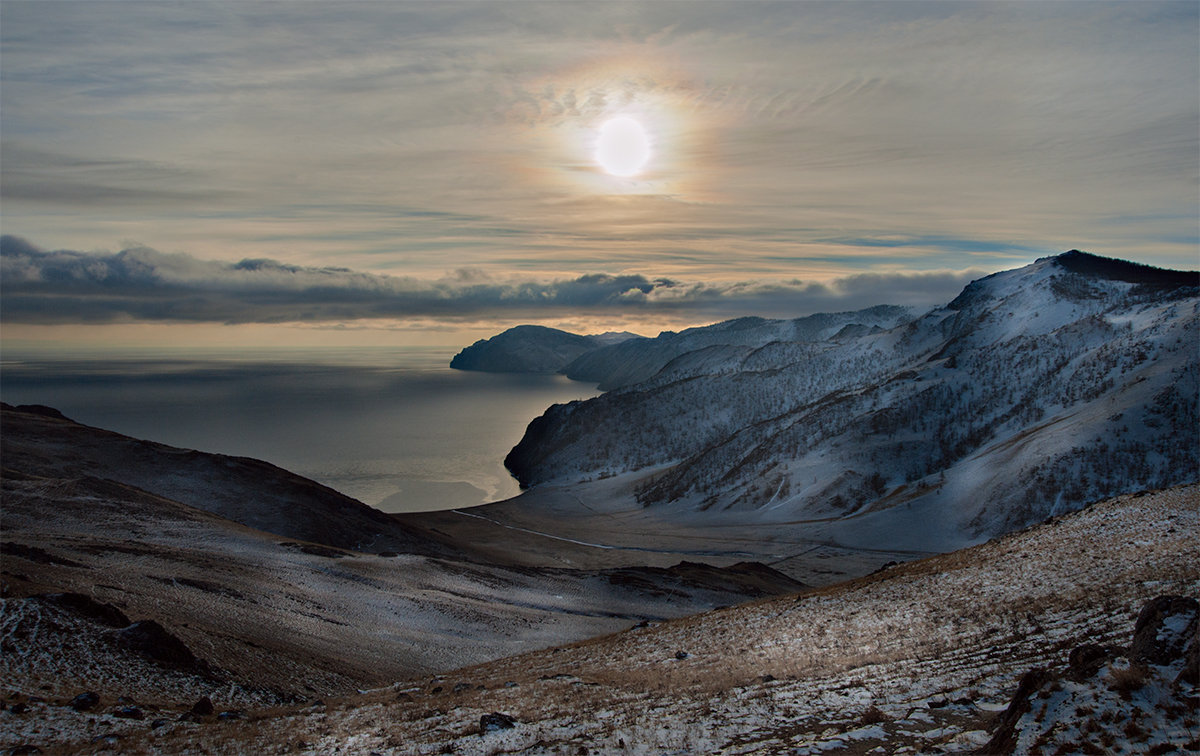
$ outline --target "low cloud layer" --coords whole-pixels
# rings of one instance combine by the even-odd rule
[[[529,319],[594,314],[642,316],[665,314],[715,319],[750,314],[784,317],[816,312],[855,309],[882,303],[928,306],[949,301],[978,271],[892,275],[866,274],[851,276],[827,284],[799,281],[699,282],[598,273],[551,281],[497,279],[468,269],[434,280],[359,272],[345,268],[296,266],[267,259],[248,259],[235,263],[211,261],[139,247],[105,255],[66,250],[45,251],[16,236],[0,237],[0,316],[7,323],[44,324],[113,323],[136,321],[240,323],[319,322],[416,318],[464,322],[496,317]]]

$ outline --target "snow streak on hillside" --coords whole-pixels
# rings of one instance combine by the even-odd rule
[[[776,340],[755,348],[718,343],[675,357],[650,379],[587,401],[553,407],[535,421],[505,462],[524,485],[611,475],[654,466],[668,466],[643,486],[639,498],[647,506],[665,506],[690,517],[701,511],[763,522],[854,518],[854,537],[863,542],[913,530],[912,522],[935,522],[944,530],[943,549],[1004,532],[1107,495],[1198,480],[1198,474],[1200,277],[1072,252],[972,282],[952,303],[891,330],[850,333],[828,340]]]

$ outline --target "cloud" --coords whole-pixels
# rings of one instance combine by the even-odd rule
[[[74,207],[105,206],[193,206],[197,203],[223,199],[231,194],[227,191],[197,188],[198,176],[193,172],[154,161],[136,160],[90,159],[32,148],[18,141],[6,140],[0,144],[0,164],[4,165],[0,179],[0,196],[7,200],[28,201]]]
[[[1005,240],[1039,250],[1077,246],[1163,265],[1182,265],[1193,259],[1200,99],[1196,3],[844,3],[800,2],[620,3],[48,3],[0,2],[2,124],[6,231],[68,247],[133,238],[202,255],[259,255],[311,265],[331,260],[363,269],[428,275],[430,263],[487,266],[490,260],[518,256],[541,274],[580,275],[623,234],[647,263],[638,270],[665,270],[661,250],[680,238],[762,240],[754,247],[726,245],[715,250],[726,275],[765,268],[797,247],[827,240],[958,239]],[[590,157],[595,121],[625,107],[642,112],[655,137],[656,168],[635,191],[599,175]],[[424,217],[387,212],[388,207],[440,213]],[[670,270],[671,275],[709,276],[714,270]],[[952,265],[926,256],[914,268]]]
[[[67,250],[45,251],[17,236],[0,236],[0,316],[5,322],[39,324],[104,323],[136,321],[246,323],[306,322],[315,323],[378,319],[422,318],[447,321],[475,321],[497,316],[538,318],[594,314],[639,316],[668,315],[715,319],[750,314],[794,316],[820,311],[855,309],[882,303],[928,305],[948,301],[977,272],[850,276],[827,284],[800,281],[690,282],[632,274],[591,273],[563,280],[498,280],[478,270],[461,270],[435,280],[369,273],[338,267],[307,267],[266,259],[247,259],[234,263],[202,260],[183,254],[169,254],[137,246],[115,253],[93,254]]]

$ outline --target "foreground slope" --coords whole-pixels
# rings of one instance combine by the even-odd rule
[[[583,402],[557,405],[533,422],[505,462],[525,486],[562,485],[644,471],[636,501],[663,519],[692,525],[706,518],[727,525],[803,531],[813,527],[847,545],[941,551],[985,539],[1108,495],[1200,480],[1200,358],[1200,274],[1160,270],[1074,251],[974,281],[954,301],[900,327],[831,341],[777,340],[753,349],[704,349],[676,357],[650,379]]]
[[[246,722],[173,722],[153,730],[109,717],[100,728],[120,734],[123,749],[197,752],[431,754],[431,753],[816,753],[836,749],[852,753],[964,752],[985,746],[1006,731],[1008,747],[1031,754],[1042,730],[1052,730],[1043,753],[1170,753],[1175,748],[1199,749],[1195,683],[1177,680],[1183,662],[1176,658],[1155,661],[1139,649],[1133,630],[1144,605],[1160,595],[1200,593],[1200,489],[1196,486],[1124,496],[963,551],[905,564],[880,573],[802,596],[772,599],[636,629],[555,650],[532,653],[430,678],[421,678],[322,706],[252,713]],[[1070,656],[1079,665],[1041,697],[1039,683],[1017,689],[1029,669],[1048,667],[1066,674]],[[1196,620],[1185,613],[1161,614],[1156,637],[1171,631],[1195,645]],[[83,718],[62,707],[38,704],[37,713],[60,718],[63,729]],[[495,711],[513,719],[513,727],[481,733],[481,719]],[[1081,654],[1074,649],[1090,646],[1123,647]],[[999,718],[1019,691],[1012,716]],[[1140,679],[1120,671],[1140,664]]]
[[[122,696],[149,706],[189,705],[204,695],[223,708],[257,707],[330,695],[614,631],[644,620],[676,616],[803,587],[760,565],[723,569],[697,564],[599,570],[532,569],[473,561],[397,525],[393,532],[408,535],[428,553],[358,552],[298,538],[295,533],[346,533],[340,507],[323,514],[320,500],[333,492],[264,463],[188,452],[72,424],[48,408],[4,408],[3,529],[0,539],[0,676],[8,693],[63,702],[82,692],[95,691],[108,712]],[[212,511],[236,496],[245,496],[238,513],[296,500],[295,508],[268,509],[273,533],[239,524]],[[208,508],[190,505],[127,483],[141,474],[152,484],[170,471],[169,458],[182,457],[174,486]],[[301,497],[314,489],[319,498],[312,507]],[[255,487],[244,471],[263,472]],[[71,458],[72,440],[79,442],[79,456]],[[0,722],[39,724],[19,717]]]

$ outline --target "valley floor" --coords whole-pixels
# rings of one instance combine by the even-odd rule
[[[1128,647],[1142,605],[1160,595],[1200,595],[1200,485],[1123,496],[962,551],[903,564],[869,576],[795,596],[765,600],[639,627],[561,648],[534,652],[305,706],[245,711],[236,717],[188,716],[166,707],[135,721],[100,712],[77,712],[60,700],[26,701],[22,713],[1,712],[0,746],[37,745],[43,753],[118,750],[127,753],[495,754],[684,753],[757,754],[963,752],[986,747],[1025,672],[1035,667],[1064,670],[1071,651],[1085,644]],[[1016,753],[1163,753],[1200,749],[1200,693],[1194,683],[1176,680],[1184,662],[1157,664],[1125,659],[1133,652],[1108,648],[1091,672],[1022,690],[1028,713],[1015,709],[1009,719]],[[1164,617],[1162,626],[1195,644],[1196,614]]]
[[[852,543],[844,536],[862,523],[852,517],[797,521],[757,519],[753,513],[706,513],[701,517],[686,504],[643,507],[634,498],[634,489],[657,470],[653,469],[575,484],[542,484],[512,499],[471,509],[397,515],[399,521],[461,549],[466,543],[481,560],[534,567],[607,568],[636,565],[668,566],[687,559],[725,566],[745,561],[759,561],[808,586],[825,586],[869,573],[885,564],[929,556],[967,544],[962,538],[937,540],[934,548],[878,548],[876,543]],[[875,541],[898,540],[897,531]]]

